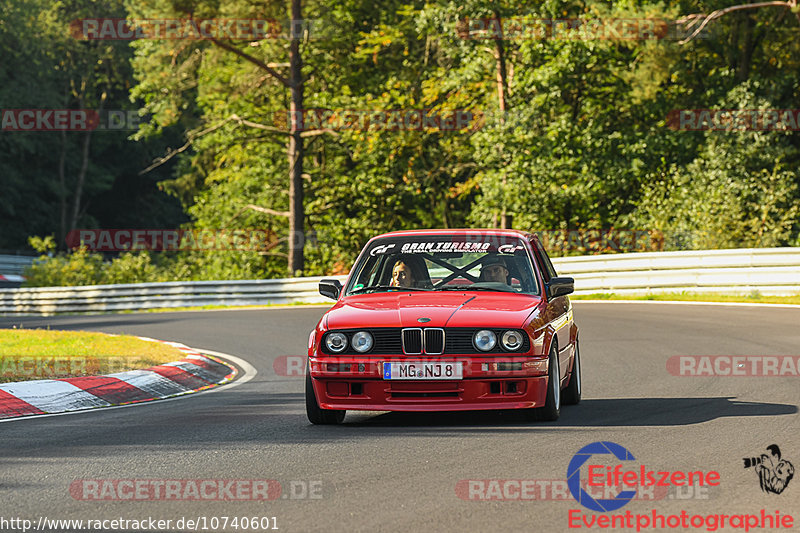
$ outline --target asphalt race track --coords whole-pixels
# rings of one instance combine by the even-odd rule
[[[559,491],[541,490],[547,499],[519,499],[518,491],[508,490],[509,501],[482,501],[492,483],[478,481],[471,501],[468,480],[537,480],[540,488],[566,478],[567,467],[575,452],[595,441],[612,441],[630,450],[638,464],[655,471],[719,471],[720,486],[679,490],[673,487],[656,499],[634,500],[617,512],[691,514],[791,513],[800,522],[800,479],[793,479],[781,495],[762,492],[755,471],[743,468],[743,457],[759,457],[771,443],[779,444],[784,458],[800,468],[800,377],[695,377],[670,375],[666,359],[678,355],[800,355],[800,309],[640,303],[576,302],[574,317],[581,329],[584,399],[579,406],[566,406],[556,423],[528,423],[515,412],[442,414],[349,413],[342,427],[311,426],[305,416],[302,377],[278,375],[273,364],[281,355],[305,355],[308,335],[324,311],[322,307],[255,310],[102,315],[49,318],[0,318],[0,328],[16,325],[138,334],[234,355],[251,363],[259,372],[251,381],[237,386],[176,400],[122,408],[0,423],[0,516],[33,519],[170,519],[210,517],[275,517],[280,531],[403,531],[568,531],[568,512],[579,509],[582,517],[598,516]],[[230,480],[269,479],[282,483],[284,496],[273,501],[83,501],[70,494],[71,483],[86,479]]]

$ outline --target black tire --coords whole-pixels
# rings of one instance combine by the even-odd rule
[[[551,346],[549,359],[548,384],[548,388],[545,405],[541,407],[528,409],[526,415],[529,420],[540,421],[554,421],[558,419],[560,414],[561,397],[559,364],[556,346],[554,342]]]
[[[578,340],[576,338],[575,347],[575,353],[573,367],[569,378],[569,382],[567,386],[562,392],[562,398],[561,400],[563,405],[575,405],[579,403],[581,398],[581,392],[582,388],[579,346]]]
[[[342,423],[346,414],[346,410],[338,410],[324,409],[319,406],[312,384],[310,373],[307,371],[305,387],[305,394],[307,418],[312,424],[325,425],[334,425]]]

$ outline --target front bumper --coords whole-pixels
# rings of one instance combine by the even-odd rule
[[[545,404],[548,381],[548,358],[527,357],[420,356],[360,356],[326,356],[309,358],[309,366],[314,391],[320,406],[325,409],[397,411],[441,411],[509,409],[539,407]],[[381,363],[393,361],[400,362],[413,361],[463,362],[463,380],[383,380]]]

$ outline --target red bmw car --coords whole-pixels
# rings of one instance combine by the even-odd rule
[[[533,420],[557,420],[562,404],[577,404],[582,396],[578,331],[568,294],[573,293],[574,279],[558,276],[536,235],[512,230],[423,230],[391,232],[369,240],[343,286],[338,280],[321,280],[320,293],[337,301],[310,335],[305,395],[308,419],[315,424],[341,424],[347,410],[427,411],[522,409]]]

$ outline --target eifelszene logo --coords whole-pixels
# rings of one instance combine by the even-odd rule
[[[567,482],[570,493],[583,506],[593,511],[606,512],[615,510],[622,507],[635,497],[637,491],[621,491],[612,499],[596,499],[589,495],[581,486],[581,468],[594,454],[613,454],[619,461],[632,461],[636,459],[626,448],[611,442],[603,441],[592,443],[580,449],[573,457],[569,464],[567,474]]]
[[[605,441],[592,443],[580,449],[573,457],[568,465],[567,484],[572,497],[583,506],[591,510],[603,513],[620,509],[636,497],[637,489],[641,487],[652,487],[716,486],[720,484],[720,473],[715,471],[654,471],[641,464],[637,466],[631,464],[626,470],[623,464],[617,464],[613,467],[590,460],[597,455],[611,455],[621,462],[631,462],[636,460],[630,451],[616,443]],[[586,487],[602,488],[605,498],[596,499],[582,487],[581,470],[585,464],[587,477]],[[615,493],[620,488],[624,489]]]
[[[766,448],[769,454],[763,454],[759,457],[752,457],[743,459],[745,469],[753,468],[758,476],[761,490],[768,493],[781,494],[788,485],[794,474],[794,466],[788,461],[781,458],[781,452],[778,444],[772,444]]]

